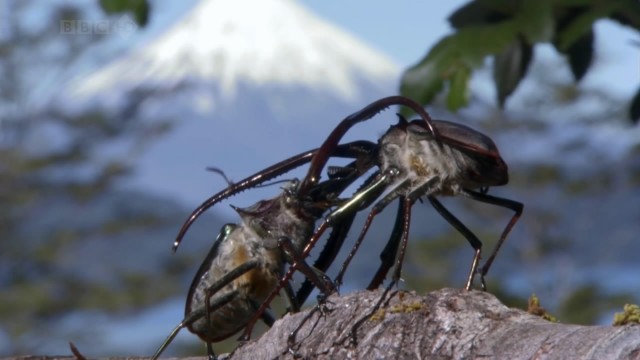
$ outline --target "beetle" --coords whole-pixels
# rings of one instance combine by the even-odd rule
[[[355,203],[349,208],[369,206],[378,196],[383,196],[373,207],[357,240],[335,280],[335,284],[339,286],[348,265],[362,241],[374,217],[396,198],[400,201],[396,224],[388,243],[381,255],[382,263],[368,288],[377,288],[382,282],[397,256],[394,274],[389,289],[400,279],[402,263],[407,244],[412,205],[421,197],[426,197],[438,212],[467,239],[475,251],[465,289],[470,290],[476,274],[480,274],[483,289],[487,289],[484,279],[509,232],[522,214],[523,204],[516,201],[487,195],[488,187],[505,185],[508,181],[508,167],[500,155],[496,145],[489,137],[464,125],[442,120],[422,119],[409,122],[400,115],[399,123],[394,125],[378,140],[377,163],[379,170],[371,184],[352,197],[349,201]],[[511,209],[514,214],[505,228],[487,262],[479,269],[482,243],[470,230],[440,203],[436,196],[453,196],[460,195],[479,201]],[[325,142],[311,162],[310,172],[305,179],[311,185],[317,181],[316,172],[326,164],[331,149],[356,121],[349,120],[339,124]],[[328,215],[308,242],[301,255],[303,260],[321,236],[339,215],[339,208]],[[307,265],[295,263],[282,279],[280,285],[288,281],[298,266]],[[253,318],[252,324],[276,293],[278,287],[267,299]],[[251,329],[247,326],[245,333]]]
[[[336,203],[338,195],[360,175],[356,167],[360,165],[365,172],[370,165],[353,163],[348,166],[353,170],[343,177],[334,177],[310,188],[307,196],[299,197],[296,191],[300,182],[294,179],[279,195],[271,199],[262,200],[247,208],[233,207],[243,220],[240,224],[227,224],[223,226],[215,242],[196,274],[189,289],[185,309],[185,317],[155,353],[154,359],[160,355],[181,329],[185,327],[205,341],[210,357],[215,358],[211,344],[229,337],[240,330],[272,288],[276,286],[283,272],[285,262],[292,262],[304,240],[310,236],[317,218],[321,217],[322,213]],[[360,141],[337,147],[336,156],[354,157],[359,153],[375,147],[374,143]],[[322,273],[305,266],[301,271],[325,292],[330,292],[331,282],[322,277]],[[189,226],[203,211],[203,207],[209,207],[215,204],[207,200],[193,212],[181,230],[173,246],[175,250]],[[288,286],[286,291],[292,310],[297,311],[299,302]],[[218,193],[234,195],[234,188],[240,188],[246,182],[242,181]],[[311,151],[300,154],[281,163],[297,164],[290,159],[307,158]],[[262,317],[269,326],[275,319],[266,312]],[[341,230],[330,238],[346,236],[347,231]],[[352,225],[347,223],[336,227]],[[331,241],[341,242],[340,238]]]
[[[182,328],[186,327],[206,342],[210,357],[214,357],[211,343],[227,338],[241,329],[268,292],[277,285],[285,262],[300,263],[297,268],[325,293],[333,292],[332,283],[319,274],[326,270],[337,254],[334,249],[340,247],[353,219],[353,213],[359,210],[350,206],[353,202],[338,207],[342,216],[332,223],[334,230],[327,242],[329,251],[323,251],[315,265],[316,271],[299,261],[298,252],[310,237],[316,220],[320,218],[324,211],[337,204],[337,196],[356,179],[374,165],[366,161],[374,158],[369,152],[376,147],[374,143],[362,141],[330,147],[323,156],[357,158],[352,164],[343,168],[345,176],[334,176],[323,183],[303,181],[292,185],[275,198],[261,201],[248,208],[235,208],[243,220],[240,225],[228,224],[224,226],[211,250],[196,274],[188,293],[184,319],[173,331],[157,351],[153,358],[158,357]],[[319,149],[302,153],[269,167],[230,186],[205,201],[190,215],[181,228],[173,245],[175,251],[192,223],[205,211],[219,202],[241,192],[287,172],[311,160]],[[420,112],[421,107],[412,101],[398,97],[391,97],[377,101],[358,112],[354,118],[356,122],[368,119],[384,108],[396,104],[404,104]],[[297,298],[288,292],[294,310],[308,296],[308,292],[300,292]],[[261,309],[259,317],[269,323],[274,321]]]
[[[378,163],[382,171],[389,169],[397,169],[397,175],[386,184],[388,191],[384,198],[374,205],[368,216],[362,231],[336,279],[336,283],[340,283],[345,270],[365,235],[374,217],[396,198],[400,199],[400,215],[404,220],[396,223],[401,226],[402,236],[392,236],[390,242],[381,255],[382,264],[367,289],[377,288],[381,284],[395,257],[398,243],[402,244],[393,281],[399,280],[402,260],[407,241],[406,229],[410,221],[410,210],[416,200],[425,196],[433,207],[455,228],[467,239],[475,251],[470,271],[464,288],[470,290],[476,273],[480,275],[482,288],[486,290],[485,277],[507,236],[521,215],[524,207],[522,203],[513,200],[487,195],[488,187],[504,185],[508,183],[508,168],[501,156],[495,143],[487,136],[465,125],[443,120],[432,120],[438,131],[440,142],[435,142],[430,132],[425,129],[420,121],[409,122],[400,116],[398,124],[391,127],[379,140]],[[482,267],[478,268],[481,257],[482,243],[465,225],[443,206],[436,196],[461,196],[514,210],[514,214],[505,227],[489,258]]]

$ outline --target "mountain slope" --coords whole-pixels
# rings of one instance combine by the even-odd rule
[[[236,180],[292,155],[319,146],[339,120],[373,100],[396,92],[399,69],[385,56],[371,49],[350,35],[309,12],[292,0],[237,1],[203,0],[185,15],[147,44],[138,46],[106,66],[89,75],[72,80],[57,102],[68,108],[92,108],[97,106],[116,116],[134,117],[146,121],[172,120],[174,128],[137,158],[131,160],[137,171],[130,185],[186,200],[192,206],[223,186],[224,182],[202,170],[207,166],[216,166],[226,171],[230,177]],[[362,126],[350,137],[376,139],[388,124],[387,119],[384,125]],[[257,195],[245,201],[252,202],[265,195]]]
[[[188,80],[213,81],[218,82],[223,94],[230,96],[236,93],[238,82],[243,81],[261,85],[271,84],[307,86],[331,91],[354,100],[360,92],[353,80],[354,75],[366,76],[370,81],[385,81],[398,75],[398,67],[384,56],[372,50],[350,35],[315,16],[292,0],[241,0],[232,2],[220,0],[206,0],[199,3],[185,16],[169,29],[147,45],[136,50],[86,78],[71,82],[70,91],[72,96],[88,97],[122,86],[126,89],[142,86],[157,86],[171,88]]]

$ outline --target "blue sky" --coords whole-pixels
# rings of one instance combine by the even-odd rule
[[[317,14],[354,34],[375,48],[382,51],[404,68],[415,62],[426,53],[429,48],[443,36],[449,33],[451,29],[446,19],[452,12],[467,2],[462,0],[436,2],[414,1],[378,1],[353,0],[344,2],[312,0],[299,0],[302,4]]]

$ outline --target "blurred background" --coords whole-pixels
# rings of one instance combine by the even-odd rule
[[[343,4],[304,0],[73,1],[3,0],[0,4],[0,354],[69,354],[68,342],[73,341],[86,356],[151,355],[182,317],[185,297],[192,278],[223,223],[239,221],[229,204],[245,206],[280,193],[279,185],[248,191],[210,210],[191,230],[177,254],[169,249],[180,226],[194,207],[227,185],[221,177],[204,170],[211,165],[222,169],[236,181],[285,158],[318,146],[341,119],[376,99],[398,93],[430,49],[453,31],[447,17],[468,2],[377,2],[353,1]],[[428,102],[432,117],[458,121],[484,132],[495,141],[510,169],[510,183],[489,193],[525,203],[525,209],[488,276],[489,290],[509,305],[523,308],[533,292],[562,323],[608,324],[625,303],[640,301],[640,138],[636,93],[640,84],[639,16],[631,15],[626,23],[618,18],[594,22],[591,58],[583,77],[575,81],[576,69],[552,44],[539,44],[523,78],[508,96],[496,84],[495,61],[483,57],[470,72],[463,105],[451,106],[452,84]],[[401,287],[423,292],[443,287],[463,287],[473,252],[467,241],[427,204],[417,204],[413,208],[410,248]],[[512,211],[453,197],[442,202],[480,237],[487,253],[512,215]],[[395,205],[377,219],[348,272],[343,294],[367,286],[394,221]],[[396,118],[394,108],[355,128],[344,140],[376,140]],[[185,331],[164,354],[206,354],[198,339]],[[284,177],[302,177],[305,168]],[[216,350],[233,349],[234,340]]]

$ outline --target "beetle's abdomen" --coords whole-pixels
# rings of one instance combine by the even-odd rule
[[[212,263],[209,271],[205,273],[191,296],[186,310],[187,314],[204,307],[207,289],[228,273],[237,267],[248,262],[256,263],[254,267],[228,284],[216,293],[211,294],[209,304],[214,305],[229,293],[236,292],[237,294],[232,300],[216,310],[211,311],[209,319],[201,318],[190,325],[188,329],[205,341],[214,342],[222,340],[234,334],[243,328],[253,316],[257,308],[277,285],[282,272],[281,267],[280,252],[276,249],[268,249],[261,245],[264,240],[259,238],[245,227],[238,227],[220,247],[219,253]]]

